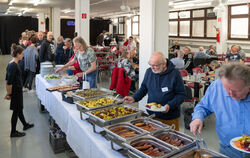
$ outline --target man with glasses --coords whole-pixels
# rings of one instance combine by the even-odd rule
[[[144,79],[139,90],[132,96],[126,96],[124,99],[125,103],[131,103],[140,101],[148,93],[148,103],[155,102],[165,107],[165,112],[154,112],[147,110],[148,114],[155,114],[157,120],[159,120],[169,125],[175,124],[176,130],[179,130],[180,105],[184,101],[185,93],[183,81],[181,76],[179,72],[175,67],[172,62],[164,57],[163,53],[159,52],[154,52],[150,58],[149,62],[150,68],[148,68],[145,74]]]

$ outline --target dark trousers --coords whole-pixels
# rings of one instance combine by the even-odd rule
[[[14,110],[12,115],[11,122],[11,133],[15,133],[16,131],[16,126],[18,119],[19,118],[23,125],[24,126],[26,126],[27,123],[26,122],[23,114],[23,110]]]
[[[35,77],[35,72],[34,72],[27,70],[26,69],[27,73],[27,77],[25,83],[24,82],[24,87],[29,89],[30,91],[32,89],[32,85],[34,77]]]

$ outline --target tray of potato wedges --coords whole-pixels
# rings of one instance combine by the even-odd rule
[[[114,92],[108,89],[102,88],[96,89],[98,88],[93,88],[93,89],[77,90],[74,92],[72,92],[72,96],[75,98],[85,100],[83,99],[88,99],[92,98],[105,96],[108,95],[113,95],[114,93]]]
[[[137,127],[142,129],[148,133],[152,133],[157,131],[161,129],[170,128],[170,126],[168,126],[168,125],[161,122],[153,119],[149,117],[141,117],[143,118],[138,118],[134,120],[129,121],[129,123]]]
[[[195,142],[195,140],[191,137],[183,133],[181,133],[177,131],[170,129],[161,129],[163,130],[159,130],[154,133],[151,133],[152,136],[176,148],[178,148],[178,150],[174,153],[177,153],[193,147],[196,145]]]
[[[103,127],[109,125],[122,122],[131,120],[136,118],[140,116],[141,112],[136,108],[132,106],[123,104],[119,105],[114,105],[109,107],[93,110],[86,112],[86,113],[89,117],[88,121],[89,120],[92,123],[99,126],[99,127]]]
[[[77,101],[73,102],[76,104],[77,108],[79,111],[84,113],[91,110],[94,110],[110,106],[118,104],[120,104],[122,103],[122,99],[117,98],[111,95],[106,96],[87,99]]]
[[[106,136],[110,141],[115,143],[121,146],[122,146],[122,142],[124,142],[133,139],[137,138],[146,134],[147,134],[146,132],[139,128],[132,125],[127,122],[122,122],[124,123],[120,123],[108,126],[103,127],[103,128],[106,132]]]
[[[150,135],[145,135],[138,138],[128,141],[124,142],[123,144],[127,149],[128,147],[128,153],[129,157],[136,158],[163,158],[167,157],[172,156],[177,149],[177,148],[158,140],[157,138],[153,137]]]

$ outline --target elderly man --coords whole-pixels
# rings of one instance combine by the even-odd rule
[[[42,42],[41,47],[39,51],[39,59],[41,63],[47,61],[54,61],[54,57],[56,48],[54,43],[53,40],[53,34],[52,32],[48,32],[47,35],[47,39]]]
[[[217,53],[214,46],[212,44],[211,46],[210,44],[209,49],[207,49],[206,54],[210,55],[211,56],[217,56]]]
[[[62,59],[63,57],[63,64],[66,64],[73,55],[74,53],[72,44],[72,40],[70,38],[66,38],[64,41],[64,45],[63,48],[64,50],[63,55]]]
[[[216,130],[220,140],[220,151],[221,153],[233,158],[249,158],[250,154],[246,154],[235,149],[230,146],[230,140],[235,137],[242,136],[243,134],[250,135],[250,122],[249,124],[250,115],[250,68],[240,63],[231,63],[224,65],[220,68],[219,75],[220,78],[215,81],[210,85],[200,103],[198,103],[194,110],[193,116],[193,120],[190,125],[190,131],[196,136],[197,129],[200,134],[203,124],[204,118],[214,113],[216,117]]]
[[[179,130],[180,105],[184,100],[185,96],[183,80],[179,72],[172,63],[171,61],[165,59],[164,55],[160,52],[154,52],[150,58],[149,65],[152,67],[147,69],[144,79],[139,90],[132,96],[126,96],[124,99],[125,103],[131,103],[136,102],[140,100],[148,93],[148,103],[155,102],[165,107],[165,112],[155,112],[156,118],[157,119],[165,123],[170,125],[175,124],[176,130]],[[150,114],[153,114],[152,110],[147,112]]]
[[[182,51],[178,50],[176,50],[177,54],[177,57],[176,58],[172,58],[170,61],[174,64],[176,69],[184,69],[184,62],[183,58],[184,54]]]
[[[193,56],[191,52],[191,47],[187,46],[186,45],[183,49],[184,54],[183,58],[185,63],[184,70],[185,68],[188,72],[189,73],[193,74],[191,73],[193,73],[192,69],[194,68],[193,57]]]

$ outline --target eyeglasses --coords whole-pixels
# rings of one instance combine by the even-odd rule
[[[161,63],[157,65],[153,65],[149,63],[148,64],[152,67],[158,68],[164,63]]]

